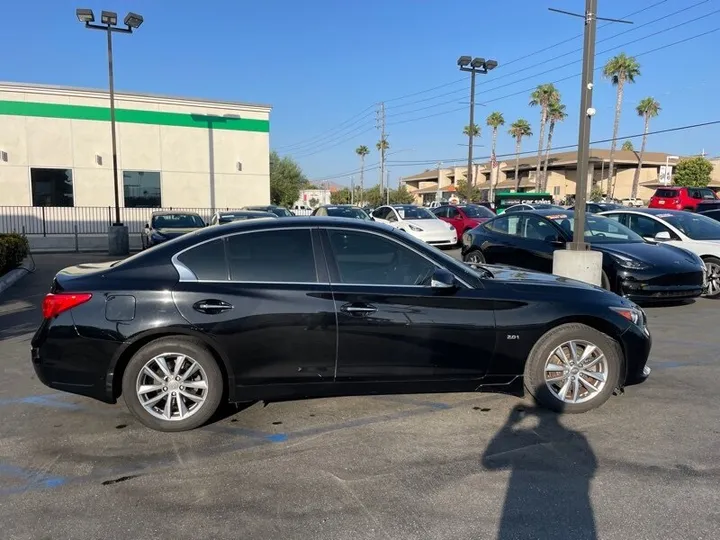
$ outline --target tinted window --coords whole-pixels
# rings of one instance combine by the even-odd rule
[[[265,231],[230,236],[227,240],[227,249],[231,280],[238,281],[307,283],[317,281],[310,230],[306,229]]]
[[[679,196],[679,190],[675,189],[663,189],[661,188],[656,190],[655,197],[664,198],[674,198]]]
[[[715,193],[711,189],[707,188],[688,188],[688,193],[690,197],[697,199],[712,200],[716,199]]]
[[[178,260],[187,267],[201,280],[227,280],[228,276],[224,250],[223,241],[218,239],[200,245],[185,252],[178,256]]]
[[[197,228],[204,227],[205,224],[200,216],[192,214],[169,214],[154,216],[151,224],[154,229],[172,229]]]
[[[329,230],[329,235],[333,252],[338,268],[341,283],[350,284],[403,285],[429,285],[435,265],[420,255],[398,243],[374,234],[357,232],[337,231]]]
[[[519,228],[520,216],[508,215],[493,220],[484,225],[485,227],[495,232],[504,234],[517,235],[520,233]]]
[[[391,210],[387,207],[380,207],[382,208],[375,209],[373,212],[373,216],[379,219],[386,219],[387,213]]]
[[[548,241],[556,240],[559,236],[557,231],[554,226],[544,219],[536,216],[524,216],[521,228],[522,236],[529,239]]]
[[[432,211],[435,215],[441,218],[446,218],[448,217],[448,213],[449,207],[447,206],[442,206],[434,209]]]
[[[286,208],[278,207],[270,207],[269,211],[280,217],[291,217],[292,213],[288,210]]]
[[[717,221],[720,222],[720,210],[713,210],[705,212],[702,215]]]
[[[703,214],[697,214],[685,212],[678,212],[671,214],[662,214],[658,216],[666,221],[694,240],[720,240],[720,223],[711,219]]]
[[[641,243],[645,241],[637,234],[628,228],[616,221],[600,216],[590,215],[586,218],[585,227],[585,241],[592,244],[609,243]],[[556,223],[572,238],[574,226],[573,216],[569,214],[567,215],[560,215],[550,218]]]
[[[649,217],[631,214],[628,214],[624,222],[629,228],[644,238],[654,238],[658,232],[669,232],[672,237],[677,237],[668,228],[659,222]]]
[[[485,207],[477,205],[469,205],[460,207],[469,218],[491,218],[495,216],[495,215],[492,211]]]
[[[339,217],[355,219],[369,220],[369,216],[365,212],[359,208],[355,207],[350,207],[340,206],[338,207],[329,207],[323,212],[327,213],[322,215],[328,215],[332,217]]]

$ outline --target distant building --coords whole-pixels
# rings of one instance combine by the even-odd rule
[[[447,199],[456,192],[456,181],[467,179],[467,166],[432,169],[402,179],[408,190],[415,198],[416,204],[425,204],[438,199]],[[574,196],[576,192],[577,168],[577,152],[560,152],[549,155],[546,190],[559,200]],[[615,153],[613,198],[622,199],[630,197],[634,175],[638,164],[637,152],[620,150]],[[647,201],[660,184],[661,166],[664,170],[669,153],[645,152],[639,182],[637,197]],[[603,149],[591,149],[588,177],[588,192],[595,188],[600,188],[604,194],[609,194],[610,181],[608,168],[610,151]],[[520,158],[519,165],[520,191],[532,191],[536,190],[535,177],[537,156]],[[499,191],[515,191],[515,159],[507,158],[499,163],[499,173],[494,188]],[[486,199],[489,195],[491,167],[490,162],[476,164],[473,172],[474,182]],[[716,165],[711,187],[720,188],[720,167]]]
[[[304,207],[309,208],[314,208],[326,204],[330,204],[331,190],[329,189],[309,189],[307,190],[301,190],[298,200],[293,205],[294,208],[300,208]]]

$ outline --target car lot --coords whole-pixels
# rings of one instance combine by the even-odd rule
[[[720,401],[716,388],[720,370],[716,334],[719,303],[711,300],[647,309],[654,341],[651,378],[590,413],[569,417],[539,412],[517,397],[492,394],[450,394],[355,397],[251,405],[243,411],[230,411],[214,424],[190,433],[167,434],[150,431],[133,420],[122,404],[113,406],[55,392],[38,383],[29,361],[29,339],[40,319],[39,305],[54,273],[64,266],[108,257],[87,255],[38,255],[38,269],[0,297],[0,353],[3,383],[0,387],[0,513],[4,538],[71,538],[122,537],[365,538],[720,538],[720,521],[717,514],[720,446]]]

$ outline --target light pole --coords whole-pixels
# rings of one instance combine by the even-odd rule
[[[666,158],[665,174],[663,180],[664,185],[669,185],[671,182],[671,173],[669,165],[669,159],[676,160],[680,159],[680,156],[673,156],[667,155]]]
[[[471,73],[469,120],[468,133],[468,163],[467,176],[468,186],[473,186],[473,180],[472,169],[473,151],[474,121],[475,91],[475,78],[477,73],[486,74],[498,65],[497,61],[493,60],[486,60],[483,58],[477,57],[473,59],[469,56],[460,56],[457,61],[460,70]]]
[[[112,157],[114,182],[115,219],[109,230],[109,254],[114,255],[127,255],[129,251],[129,240],[128,229],[122,223],[120,219],[119,188],[116,135],[116,125],[114,94],[114,84],[112,38],[113,32],[130,34],[141,26],[144,21],[142,16],[131,12],[127,14],[123,21],[125,28],[117,27],[118,20],[117,13],[108,11],[101,11],[101,23],[95,23],[95,18],[92,9],[76,9],[76,15],[79,21],[84,24],[86,28],[105,31],[107,35],[108,68],[109,82],[110,112]]]

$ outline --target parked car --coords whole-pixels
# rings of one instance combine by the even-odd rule
[[[229,223],[235,221],[239,221],[253,219],[277,219],[278,217],[276,214],[269,212],[243,210],[241,211],[233,211],[217,212],[211,217],[210,225],[216,225]]]
[[[625,208],[622,204],[611,203],[605,202],[587,202],[586,205],[586,213],[592,213],[594,214],[602,212]],[[567,209],[573,211],[576,207],[572,206]]]
[[[450,203],[446,200],[444,200],[438,201],[437,200],[429,203],[427,207],[431,209],[433,209],[442,206],[447,205]]]
[[[31,361],[40,380],[49,387],[113,403],[122,395],[131,413],[146,426],[163,431],[183,431],[200,426],[211,418],[223,399],[235,402],[356,394],[504,388],[518,379],[543,407],[576,414],[599,407],[618,389],[647,378],[651,340],[643,310],[631,302],[599,288],[569,279],[500,267],[468,266],[395,228],[361,220],[300,219],[252,220],[204,229],[120,261],[78,265],[58,272],[43,303],[43,321],[31,341]]]
[[[460,239],[463,233],[496,216],[492,211],[485,207],[473,204],[454,206],[448,205],[435,208],[431,210],[437,217],[453,226],[456,232],[458,240]]]
[[[630,198],[625,198],[621,200],[621,202],[622,206],[629,207],[643,207],[645,203],[642,199],[629,197]]]
[[[274,214],[278,217],[282,218],[287,217],[292,217],[295,215],[286,208],[274,205],[262,205],[258,206],[247,206],[243,208],[243,210],[258,211],[269,212]]]
[[[670,299],[699,297],[703,292],[705,269],[703,262],[698,256],[683,249],[662,243],[650,245],[634,232],[618,222],[598,215],[587,214],[585,239],[593,250],[603,253],[602,287],[639,302],[661,301]],[[573,237],[573,212],[535,211],[505,214],[481,225],[463,235],[462,255],[465,262],[505,264],[547,273],[552,272],[553,252],[557,249],[564,249]]]
[[[358,219],[370,221],[371,217],[362,209],[353,205],[324,205],[319,207],[313,211],[312,216],[325,217],[340,217],[354,219]]]
[[[717,221],[720,221],[720,208],[716,209],[706,210],[704,210],[699,214],[708,217]]]
[[[204,227],[207,225],[198,213],[187,212],[157,211],[152,213],[150,221],[146,223],[141,234],[141,244],[143,250],[158,244]]]
[[[542,203],[535,204],[521,203],[523,204],[518,204],[508,207],[503,211],[506,213],[511,213],[525,211],[530,211],[537,210],[542,211],[549,210],[558,211],[562,211],[567,210],[563,207],[558,205]]]
[[[440,219],[428,209],[419,206],[398,204],[382,206],[374,210],[372,216],[375,221],[387,224],[404,231],[429,244],[437,246],[454,246],[459,241],[454,228]]]
[[[714,191],[708,188],[677,187],[669,186],[658,188],[651,198],[648,205],[649,208],[658,208],[672,210],[683,210],[696,211],[698,204],[702,201],[716,201],[717,197]]]
[[[676,210],[644,209],[624,210],[606,212],[601,215],[618,221],[638,234],[648,241],[655,242],[661,242],[688,250],[699,256],[705,262],[707,283],[704,296],[715,298],[720,297],[720,223],[711,219],[705,215]]]

